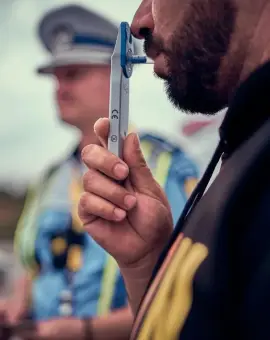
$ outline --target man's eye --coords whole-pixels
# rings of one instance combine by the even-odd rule
[[[69,71],[68,73],[67,71],[66,78],[69,79],[73,79],[77,77],[78,77],[78,72],[74,71]]]
[[[83,76],[83,72],[80,70],[73,70],[75,71],[71,71],[67,72],[66,77],[67,79],[71,80],[81,78]]]

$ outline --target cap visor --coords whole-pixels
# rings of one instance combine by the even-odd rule
[[[51,74],[54,72],[55,68],[71,65],[83,65],[87,64],[91,65],[103,65],[110,64],[110,55],[107,54],[105,55],[80,56],[71,56],[64,58],[66,59],[62,58],[57,60],[53,60],[53,61],[43,66],[37,68],[37,73],[42,75]]]
[[[60,61],[55,61],[46,65],[37,68],[37,73],[40,74],[46,75],[47,74],[51,74],[54,72],[55,68],[71,65],[78,65],[82,64],[82,61],[72,60],[64,60]],[[88,60],[87,65],[89,62]]]

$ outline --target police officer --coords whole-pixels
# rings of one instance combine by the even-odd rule
[[[46,65],[38,68],[39,74],[53,76],[55,81],[57,105],[60,119],[66,123],[76,127],[81,131],[81,142],[68,158],[48,171],[30,190],[23,215],[20,221],[16,237],[17,250],[27,273],[21,283],[24,288],[17,287],[15,304],[8,303],[8,313],[12,321],[20,319],[30,307],[31,317],[38,322],[37,333],[28,335],[36,338],[65,339],[84,338],[90,332],[94,339],[127,339],[131,328],[132,316],[127,307],[127,299],[125,287],[116,262],[89,235],[85,233],[77,212],[78,201],[83,190],[82,181],[86,168],[81,161],[80,151],[88,144],[99,145],[99,141],[94,132],[93,125],[97,118],[108,116],[109,98],[110,60],[118,30],[117,26],[99,15],[80,6],[69,5],[50,11],[39,23],[39,36],[44,46],[51,54],[51,59]],[[196,181],[197,171],[195,166],[176,144],[171,143],[156,135],[144,133],[141,137],[145,154],[156,178],[167,193],[172,206],[175,222],[179,215],[179,199],[182,208]]]

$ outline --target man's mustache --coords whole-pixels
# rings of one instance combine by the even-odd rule
[[[144,53],[152,58],[156,57],[157,56],[163,52],[164,53],[166,53],[163,42],[162,41],[159,37],[154,37],[152,33],[149,31],[148,31],[143,34],[145,39],[144,42],[143,47]]]

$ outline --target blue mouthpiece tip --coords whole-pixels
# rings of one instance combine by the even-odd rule
[[[147,58],[143,56],[134,56],[130,58],[130,62],[134,64],[142,64],[147,62]]]

